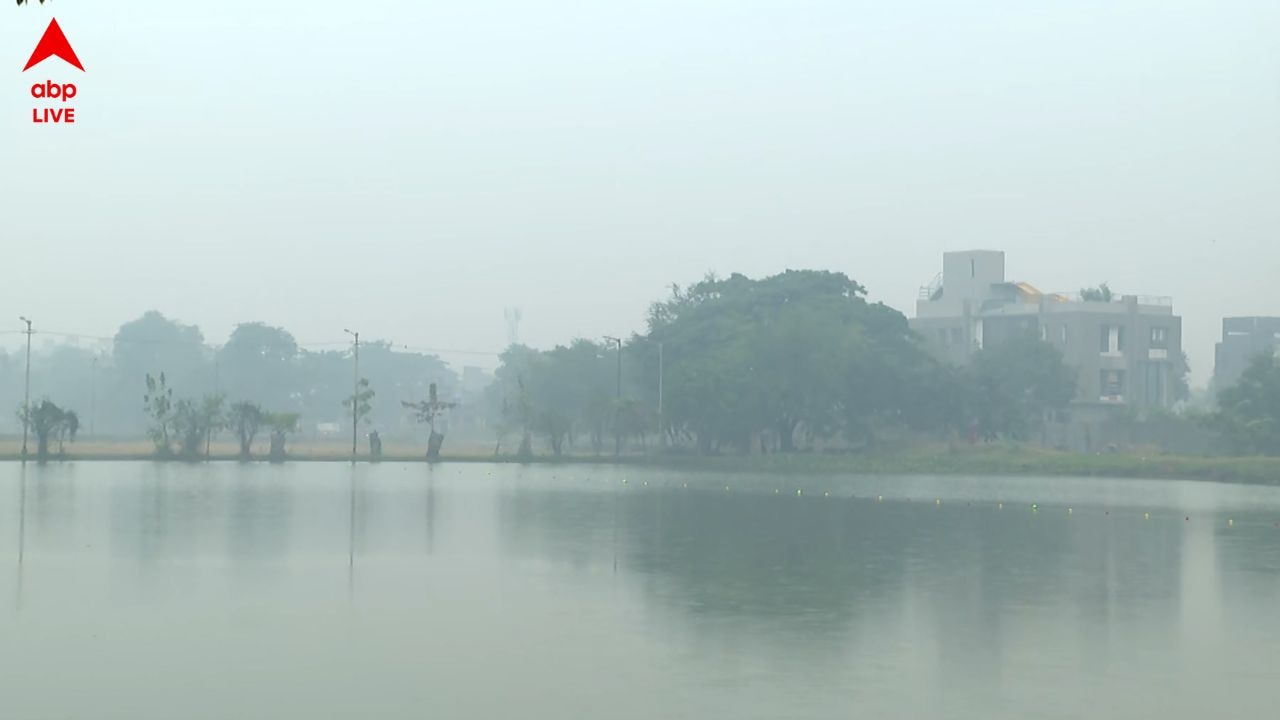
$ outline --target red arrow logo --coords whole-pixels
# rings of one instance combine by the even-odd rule
[[[82,71],[84,69],[76,54],[56,20],[52,19],[49,25],[23,70],[23,72],[51,57],[58,57]]]

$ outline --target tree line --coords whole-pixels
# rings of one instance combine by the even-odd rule
[[[651,305],[644,330],[624,340],[579,340],[543,351],[518,344],[506,349],[484,396],[458,399],[458,378],[437,356],[398,350],[389,343],[362,343],[359,379],[353,387],[350,349],[311,351],[300,347],[287,331],[258,323],[241,324],[221,348],[207,345],[199,329],[151,312],[119,328],[106,355],[64,346],[44,356],[33,369],[33,386],[40,388],[41,373],[83,381],[90,360],[97,374],[94,418],[118,432],[149,435],[159,456],[193,458],[208,453],[212,436],[230,432],[246,459],[261,432],[271,437],[271,457],[283,458],[286,439],[309,423],[330,422],[346,429],[404,422],[426,425],[428,457],[438,459],[444,438],[443,419],[467,410],[494,431],[494,454],[618,453],[622,447],[708,454],[832,449],[860,450],[902,438],[1026,441],[1043,435],[1047,424],[1064,418],[1075,392],[1075,374],[1056,349],[1032,332],[985,345],[961,368],[934,359],[897,309],[867,300],[865,288],[842,273],[792,270],[762,279],[711,275]],[[1189,421],[1219,434],[1228,452],[1280,455],[1280,360],[1262,355],[1235,386],[1223,392],[1217,412]],[[30,409],[19,406],[18,419],[32,430],[41,456],[82,434],[86,396],[47,382]],[[20,388],[21,366],[13,355],[0,355],[4,389]]]
[[[1055,348],[1029,335],[979,350],[970,366],[958,369],[937,361],[926,351],[900,311],[866,300],[866,288],[839,272],[790,271],[757,281],[737,274],[724,278],[710,276],[686,288],[674,286],[669,297],[650,306],[645,332],[634,335],[623,347],[582,339],[543,352],[518,345],[505,352],[487,400],[500,451],[507,437],[518,437],[518,454],[530,454],[537,438],[553,456],[585,445],[599,454],[610,437],[660,443],[668,448],[710,454],[725,452],[780,452],[835,444],[848,449],[866,448],[887,437],[904,433],[1023,439],[1033,436],[1053,413],[1064,410],[1074,393],[1075,376]],[[619,351],[623,355],[621,393],[615,376]]]
[[[961,368],[932,357],[899,310],[866,300],[866,288],[839,272],[791,271],[761,279],[709,276],[685,289],[674,285],[668,298],[651,305],[645,329],[619,347],[610,342],[583,339],[544,351],[516,345],[504,354],[486,399],[490,424],[496,431],[495,455],[513,447],[517,455],[574,451],[605,452],[609,439],[662,445],[668,452],[788,452],[800,449],[860,450],[899,440],[1027,441],[1045,437],[1050,424],[1068,420],[1077,378],[1058,350],[1031,331],[986,344]],[[1172,419],[1226,453],[1280,454],[1280,360],[1265,354],[1245,373],[1238,386],[1223,393],[1217,411],[1207,414],[1152,412],[1153,429]],[[1111,291],[1105,284],[1088,291],[1107,298]],[[616,375],[621,352],[621,392]]]

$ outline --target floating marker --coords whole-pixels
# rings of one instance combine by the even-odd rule
[[[729,491],[730,490],[730,486],[727,485],[724,487],[725,491]]]
[[[687,489],[688,485],[686,481],[683,485],[683,488]]]
[[[1184,517],[1184,521],[1189,521],[1189,516],[1185,516],[1187,517]]]
[[[774,494],[776,495],[780,494],[780,490],[779,489],[775,489]]]
[[[648,486],[648,481],[644,481],[643,484],[644,486]]]
[[[1234,525],[1234,520],[1231,518],[1229,518],[1227,523],[1229,527]]]
[[[1067,514],[1069,514],[1069,515],[1073,513],[1073,508],[1069,507],[1067,509]]]
[[[627,484],[628,480],[624,478],[623,480],[622,478],[622,484]]]
[[[1036,503],[1032,503],[1031,506],[1031,510],[1033,511],[1037,511],[1038,509],[1038,504]]]
[[[877,497],[877,501],[880,502],[884,501],[883,500],[883,496],[882,495],[878,495]]]
[[[997,506],[999,510],[1003,508],[1003,502],[998,502]]]
[[[936,499],[935,501],[935,505],[940,505],[941,503],[940,499]]]
[[[829,492],[824,491],[823,496],[825,497],[829,497]]]
[[[1144,520],[1145,520],[1149,519],[1150,515],[1149,512],[1144,512]]]
[[[801,496],[802,495],[802,491],[801,489],[797,489],[796,494],[797,496]]]

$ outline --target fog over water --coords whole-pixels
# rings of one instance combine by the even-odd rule
[[[133,718],[194,717],[501,716],[516,708],[525,716],[830,718],[857,712],[886,718],[1162,717],[1268,717],[1280,638],[1272,617],[1280,580],[1277,489],[1191,482],[950,478],[781,478],[576,467],[374,465],[198,466],[115,463],[0,467],[0,684],[6,716]]]

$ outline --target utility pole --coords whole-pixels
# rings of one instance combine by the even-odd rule
[[[663,423],[663,402],[664,342],[658,341],[658,400],[657,405],[659,445],[660,449],[665,449],[665,435]]]
[[[28,455],[28,439],[30,419],[30,406],[29,402],[30,388],[30,369],[32,321],[24,317],[20,317],[20,321],[26,323],[26,329],[25,333],[27,337],[24,399],[23,408],[23,440],[21,454],[24,462]]]
[[[614,412],[615,446],[615,457],[620,457],[621,449],[621,431],[620,422],[622,391],[622,342],[621,338],[605,336],[606,341],[616,344],[617,350],[617,363],[616,398]]]
[[[96,398],[96,376],[98,360],[98,356],[96,355],[92,358],[91,365],[91,401],[89,421],[89,434],[91,437],[95,435]]]
[[[359,397],[359,332],[352,331],[344,328],[344,332],[354,337],[354,346],[352,412],[353,423],[352,442],[352,461],[356,461],[358,448],[358,419]]]

